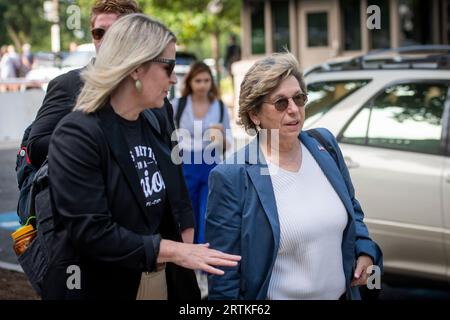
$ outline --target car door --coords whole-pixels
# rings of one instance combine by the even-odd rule
[[[384,252],[385,271],[413,275],[425,275],[431,278],[442,279],[446,277],[447,263],[443,239],[444,235],[444,225],[442,203],[444,196],[442,192],[442,173],[447,160],[445,156],[441,141],[443,134],[442,117],[449,84],[444,81],[410,81],[389,85],[364,105],[338,136],[356,190],[356,194],[362,205],[366,216],[365,220],[372,236],[379,244]]]
[[[446,157],[443,179],[443,198],[445,221],[445,239],[447,258],[447,276],[450,281],[450,157]]]
[[[450,91],[447,99],[446,116],[443,118],[447,120],[446,126],[447,130],[446,142],[447,146],[447,154],[443,171],[442,182],[442,189],[443,207],[445,227],[445,231],[444,238],[446,250],[447,258],[447,275],[450,282]]]

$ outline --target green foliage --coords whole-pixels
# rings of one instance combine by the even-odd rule
[[[222,0],[222,11],[215,15],[207,11],[209,0],[137,0],[144,13],[148,14],[165,23],[177,36],[179,45],[196,54],[200,58],[211,57],[211,34],[216,33],[220,35],[221,53],[226,45],[226,40],[229,33],[239,33],[240,11],[242,0]],[[19,47],[26,42],[30,42],[33,51],[41,50],[50,51],[50,33],[51,23],[44,19],[43,0],[0,0],[0,45],[12,43]],[[60,29],[62,50],[67,50],[70,42],[84,43],[91,42],[89,20],[91,7],[95,0],[59,0]],[[71,5],[77,5],[81,10],[81,30],[76,33],[68,28],[66,24],[68,18],[67,9]],[[77,38],[76,34],[84,34],[83,38]]]
[[[50,41],[50,23],[43,19],[43,6],[41,0],[18,0],[14,1],[8,0],[0,0],[0,44],[14,44],[15,46],[20,48],[23,43],[28,42],[32,43],[35,42],[38,48],[49,45]]]
[[[210,13],[207,8],[210,0],[173,0],[169,1],[163,0],[154,0],[150,1],[146,1],[142,7],[144,12],[152,16],[165,23],[170,29],[174,31],[178,39],[178,44],[190,51],[194,52],[200,58],[212,57],[211,46],[211,36],[214,32],[220,35],[220,41],[221,53],[226,45],[226,40],[229,33],[239,33],[241,0],[222,0],[222,10],[217,14]]]

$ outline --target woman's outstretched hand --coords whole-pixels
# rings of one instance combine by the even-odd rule
[[[185,268],[196,270],[196,269],[217,275],[223,275],[224,271],[215,267],[232,267],[237,265],[241,258],[241,256],[228,254],[221,252],[221,251],[209,248],[209,243],[203,244],[194,244],[182,243],[163,239],[160,243],[160,251],[157,260],[158,263],[172,262]]]

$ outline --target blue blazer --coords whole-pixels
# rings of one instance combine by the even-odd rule
[[[210,243],[211,247],[227,253],[241,255],[242,259],[237,267],[225,267],[223,276],[208,275],[209,299],[238,299],[253,300],[266,299],[273,266],[278,252],[280,241],[280,228],[275,198],[270,175],[261,174],[261,170],[267,170],[267,166],[256,137],[245,147],[231,156],[211,171],[209,178],[209,191],[206,218],[206,241]],[[372,257],[375,264],[382,268],[382,254],[377,244],[371,240],[366,226],[363,221],[364,214],[359,203],[355,198],[354,189],[341,152],[333,135],[327,129],[317,129],[322,135],[335,149],[338,156],[338,166],[331,155],[321,147],[319,142],[305,131],[300,134],[299,138],[315,159],[342,201],[348,213],[348,221],[343,235],[342,244],[343,267],[346,281],[346,291],[347,299],[360,299],[359,288],[350,286],[357,257],[363,253]]]

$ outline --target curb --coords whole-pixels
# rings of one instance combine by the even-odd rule
[[[0,261],[0,268],[3,269],[19,272],[24,273],[24,272],[21,266],[17,264],[10,263],[8,262]]]
[[[13,149],[17,149],[17,151],[20,147],[21,141],[12,140],[8,140],[6,141],[0,141],[0,150]]]

